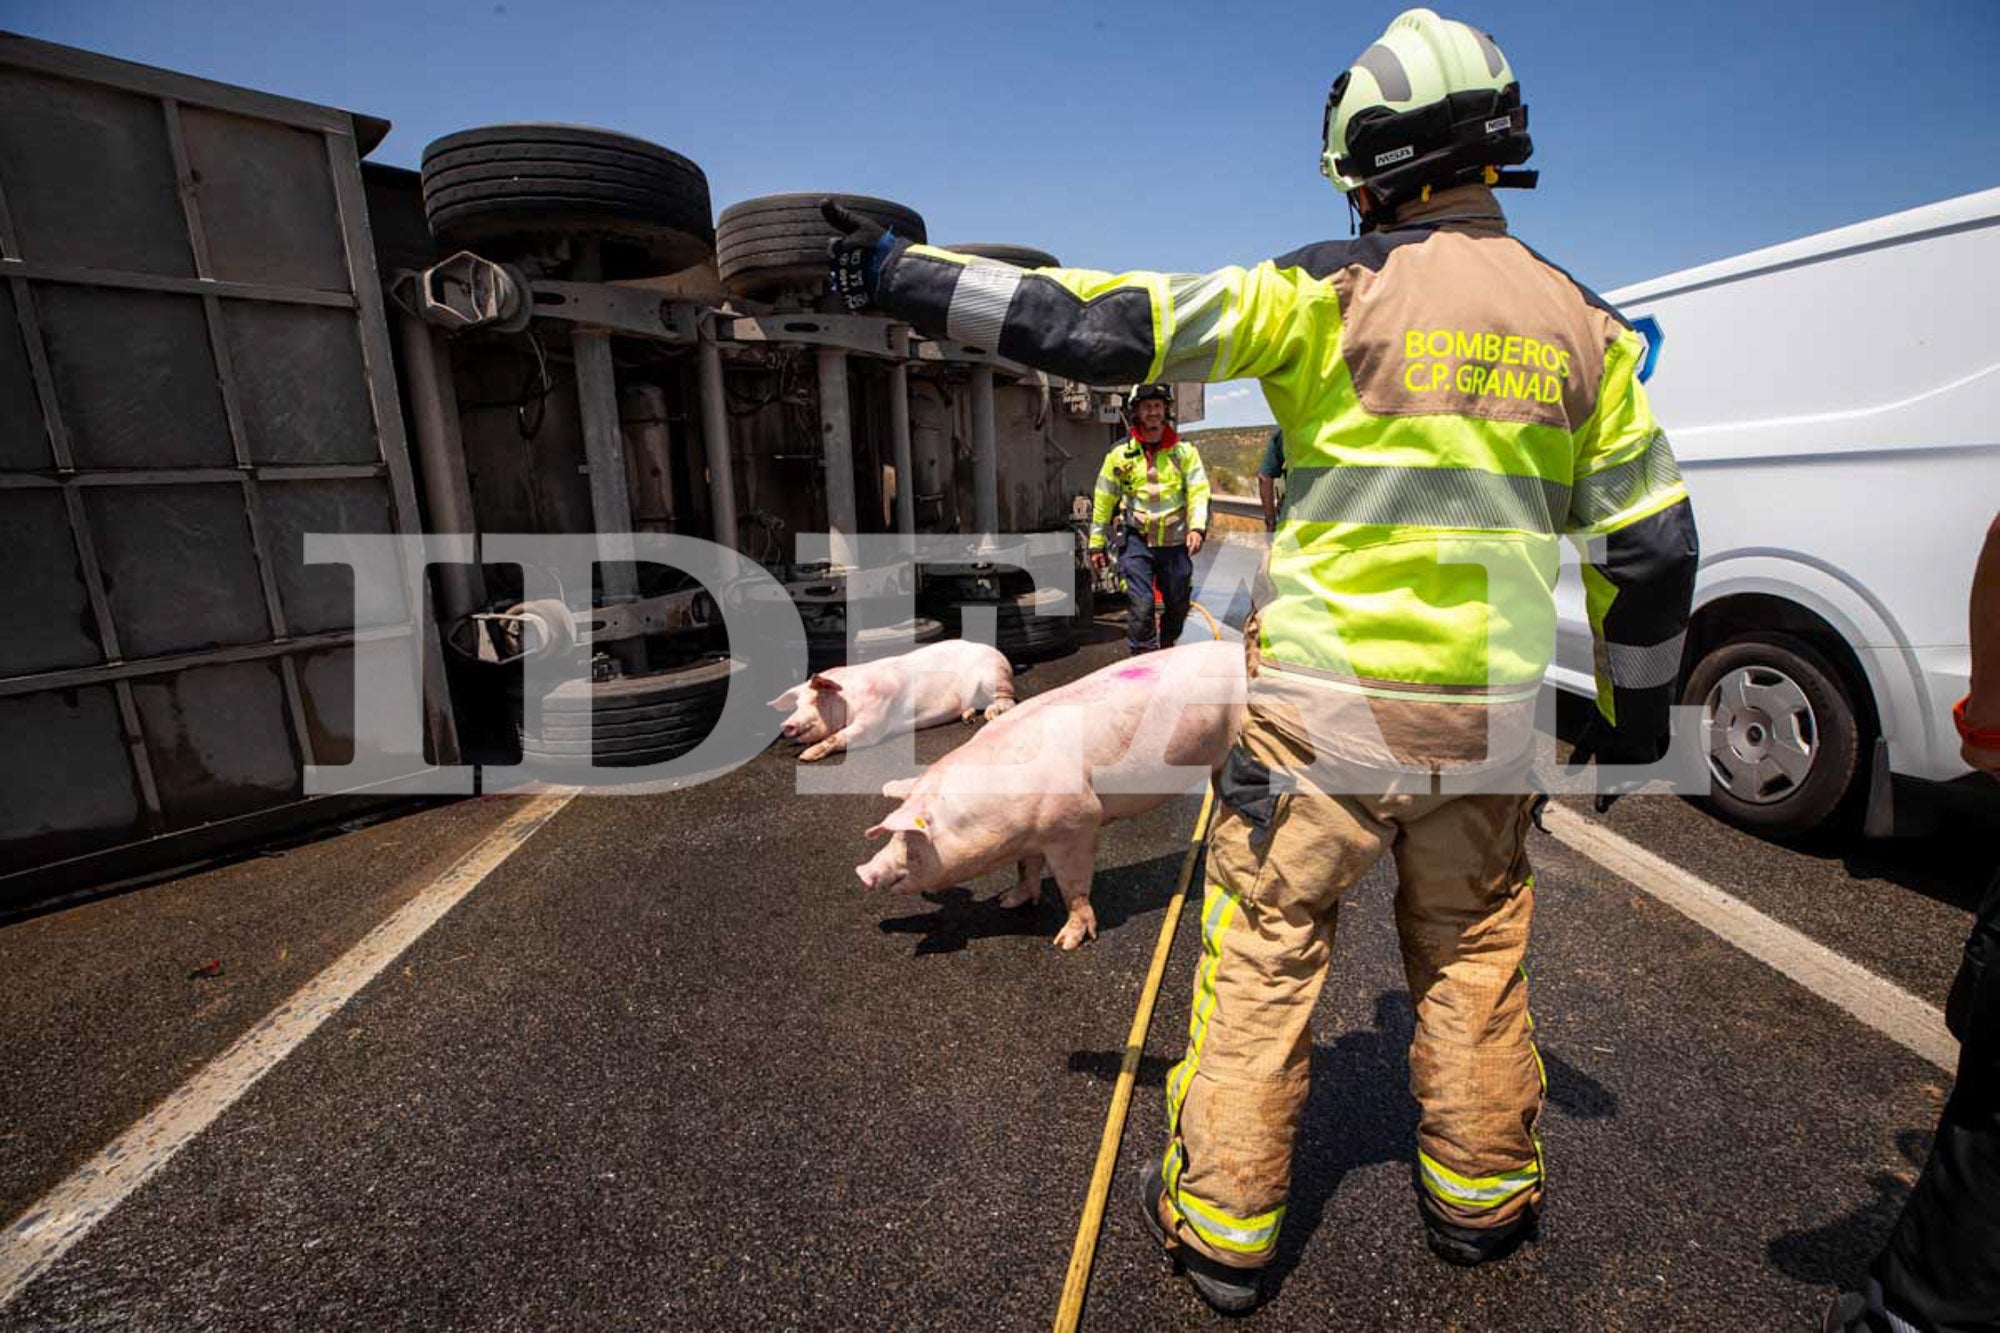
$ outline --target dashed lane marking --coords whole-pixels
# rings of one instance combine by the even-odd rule
[[[214,1121],[436,923],[577,794],[574,789],[556,789],[533,797],[427,888],[380,924],[72,1175],[26,1209],[0,1233],[0,1306],[1,1310]]]
[[[1782,924],[1710,884],[1568,808],[1552,804],[1545,809],[1546,829],[1561,842],[1692,919],[1698,924],[1947,1072],[1956,1068],[1959,1045],[1946,1028],[1941,1011],[1796,930]]]

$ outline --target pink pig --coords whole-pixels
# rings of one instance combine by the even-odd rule
[[[790,715],[781,727],[781,735],[809,746],[799,757],[807,763],[844,750],[877,744],[888,737],[954,720],[972,721],[984,707],[984,718],[993,720],[1015,706],[1012,670],[1007,657],[991,646],[959,639],[931,644],[900,655],[863,664],[834,668],[814,676],[771,701],[771,706]]]
[[[1223,763],[1242,724],[1246,686],[1242,644],[1208,642],[1181,646],[1101,669],[1059,689],[1032,698],[930,767],[920,778],[885,785],[884,794],[903,798],[903,804],[865,836],[892,835],[889,842],[855,872],[867,888],[918,893],[957,883],[1014,860],[1019,882],[998,900],[1003,908],[1033,903],[1040,895],[1044,866],[1052,870],[1069,915],[1054,944],[1069,951],[1097,934],[1089,893],[1101,825],[1142,814],[1189,789],[1190,775],[1167,772],[1169,766],[1211,773]]]

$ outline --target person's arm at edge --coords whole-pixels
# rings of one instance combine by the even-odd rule
[[[1970,686],[1964,715],[1968,725],[1976,729],[2000,732],[2000,515],[1996,515],[1988,530],[1974,573],[1970,605]],[[2000,748],[1980,747],[1967,740],[1962,744],[1961,755],[1969,765],[2000,778]]]

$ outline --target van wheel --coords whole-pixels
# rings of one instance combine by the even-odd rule
[[[1804,640],[1778,633],[1753,633],[1733,639],[1707,652],[1691,673],[1682,696],[1683,704],[1702,707],[1702,736],[1711,779],[1710,793],[1698,802],[1728,822],[1762,836],[1789,838],[1821,827],[1855,795],[1863,777],[1861,715],[1850,686],[1823,653]]]

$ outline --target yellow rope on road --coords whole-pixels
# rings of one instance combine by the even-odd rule
[[[1056,1333],[1073,1333],[1078,1327],[1126,1118],[1157,994],[1171,948],[1195,864],[1207,831],[1213,808],[1213,789],[1205,796],[1181,871],[1175,893],[1168,906],[1125,1049],[1076,1237],[1054,1326]]]
[[[1190,601],[1191,608],[1200,612],[1208,625],[1212,636],[1217,641],[1222,641],[1221,628],[1216,619],[1199,601]]]

